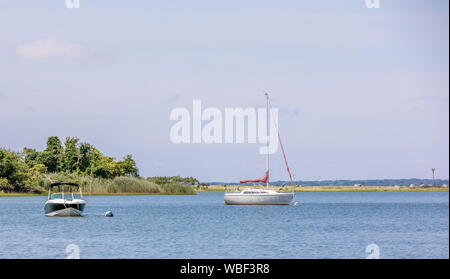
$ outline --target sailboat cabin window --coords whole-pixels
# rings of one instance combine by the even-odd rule
[[[261,191],[244,191],[243,194],[264,194],[267,192]]]

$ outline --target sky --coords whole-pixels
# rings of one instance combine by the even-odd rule
[[[296,180],[412,178],[431,178],[431,168],[436,168],[436,178],[449,179],[449,2],[445,0],[380,0],[380,8],[367,8],[365,0],[270,1],[266,0],[220,1],[120,1],[80,0],[80,8],[67,8],[64,0],[12,1],[0,0],[0,146],[18,151],[25,147],[43,150],[48,136],[76,137],[95,146],[105,154],[119,159],[132,153],[142,176],[169,175],[194,176],[203,181],[235,182],[264,176],[266,158],[258,152],[260,144],[250,143],[218,144],[173,144],[170,138],[170,129],[177,122],[170,119],[171,110],[181,107],[192,111],[193,99],[201,100],[203,108],[214,107],[222,111],[226,108],[264,107],[264,92],[269,92],[272,105],[279,109],[279,127],[290,168]],[[279,148],[271,157],[271,180],[289,180]]]

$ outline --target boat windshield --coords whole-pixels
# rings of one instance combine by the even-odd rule
[[[48,190],[50,190],[50,194],[49,198],[52,199],[64,199],[68,200],[77,199],[82,199],[81,190],[78,186],[70,185],[55,185]]]
[[[50,199],[62,199],[63,197],[62,198],[62,193],[54,193],[56,194],[52,194],[50,197]]]
[[[50,199],[64,199],[68,200],[75,199],[81,199],[81,195],[78,193],[53,193],[55,194],[51,194]]]

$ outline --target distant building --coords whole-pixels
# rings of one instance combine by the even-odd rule
[[[416,187],[416,184],[410,184],[409,187]]]
[[[363,185],[359,184],[354,184],[354,187],[361,187]]]
[[[442,187],[448,188],[449,186],[447,184],[443,184]]]

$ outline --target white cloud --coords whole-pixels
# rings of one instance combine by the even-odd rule
[[[82,47],[78,44],[63,42],[53,38],[48,38],[44,39],[37,40],[27,44],[21,44],[16,47],[16,56],[21,58],[28,59],[35,59],[53,57],[70,57],[75,56],[80,53]]]

